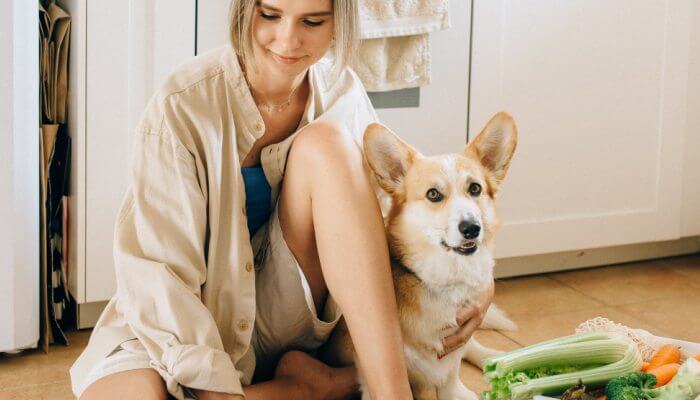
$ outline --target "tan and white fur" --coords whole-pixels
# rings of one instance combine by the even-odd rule
[[[468,144],[463,153],[426,157],[400,139],[387,128],[379,124],[371,124],[364,134],[364,150],[366,159],[379,184],[391,197],[391,206],[386,219],[387,236],[392,260],[392,270],[409,378],[416,399],[428,389],[437,388],[438,399],[462,400],[478,398],[475,393],[465,387],[459,377],[462,358],[480,367],[482,359],[499,352],[481,345],[473,338],[460,348],[439,359],[438,355],[444,353],[442,339],[458,330],[456,319],[457,308],[481,298],[492,282],[494,238],[499,222],[496,212],[495,199],[516,147],[517,131],[513,119],[503,112],[494,116],[478,136]],[[327,352],[334,352],[335,364],[352,363],[352,346],[345,326],[340,326],[332,337]],[[515,329],[515,325],[495,306],[490,306],[481,327]],[[371,398],[363,383],[361,368],[358,364],[363,400]]]

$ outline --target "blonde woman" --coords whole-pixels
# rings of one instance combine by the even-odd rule
[[[102,314],[83,353],[71,368],[73,393],[81,399],[290,399],[343,399],[357,392],[355,368],[330,368],[309,355],[325,342],[343,311],[374,399],[411,399],[405,366],[384,230],[377,200],[363,169],[359,143],[366,125],[377,117],[359,80],[346,66],[355,46],[357,12],[355,0],[233,0],[231,4],[231,45],[206,53],[179,68],[150,101],[136,132],[131,174],[134,179],[117,217],[114,245],[117,291]],[[478,319],[479,309],[458,318],[466,329],[448,340],[450,346],[467,341]]]

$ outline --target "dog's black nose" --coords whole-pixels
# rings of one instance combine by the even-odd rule
[[[463,237],[467,239],[473,239],[478,237],[481,228],[479,224],[473,222],[467,221],[463,221],[459,224],[458,228]]]

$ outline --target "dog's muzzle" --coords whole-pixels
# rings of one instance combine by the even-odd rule
[[[457,247],[449,246],[444,240],[440,243],[445,249],[449,251],[453,251],[461,255],[467,256],[473,254],[477,251],[478,247],[477,243],[474,241],[468,241]]]

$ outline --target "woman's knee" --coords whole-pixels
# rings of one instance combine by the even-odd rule
[[[302,162],[305,164],[316,164],[323,167],[331,167],[336,166],[347,167],[357,163],[361,164],[362,158],[359,146],[354,140],[350,132],[342,125],[333,121],[314,121],[303,129],[294,140],[289,157],[297,162]]]
[[[80,400],[94,400],[98,399],[102,400],[136,398],[147,400],[166,400],[168,395],[166,390],[165,383],[159,374],[154,369],[135,369],[108,375],[92,383],[80,396]]]

